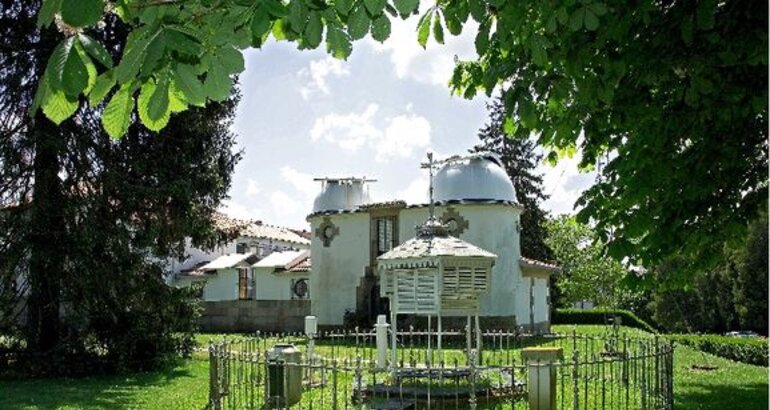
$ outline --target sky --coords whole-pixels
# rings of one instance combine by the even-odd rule
[[[241,99],[233,125],[237,138],[237,150],[243,150],[243,158],[236,167],[231,188],[222,210],[233,217],[261,220],[265,223],[303,229],[309,228],[305,218],[311,211],[313,199],[320,190],[320,183],[312,180],[318,177],[365,177],[378,180],[370,186],[370,193],[375,201],[401,199],[409,203],[427,202],[428,175],[419,167],[429,150],[439,158],[464,153],[478,143],[478,131],[487,121],[486,96],[482,94],[471,100],[453,95],[447,84],[453,70],[455,58],[465,59],[476,58],[472,39],[477,27],[467,25],[459,37],[447,36],[445,45],[430,41],[425,51],[416,41],[416,18],[404,21],[394,21],[391,37],[382,45],[368,37],[354,43],[353,52],[347,61],[332,59],[324,49],[298,51],[293,43],[271,41],[261,49],[245,51],[246,69],[240,78]],[[543,206],[554,214],[571,213],[576,199],[594,180],[594,175],[578,173],[576,157],[563,159],[555,168],[543,163],[539,170],[544,176],[544,192],[550,196]]]

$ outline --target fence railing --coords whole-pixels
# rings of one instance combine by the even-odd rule
[[[212,343],[209,349],[210,371],[209,406],[213,409],[253,409],[276,408],[325,409],[367,408],[386,409],[419,408],[484,408],[533,409],[531,395],[546,391],[553,395],[551,406],[537,408],[583,409],[673,409],[673,345],[665,339],[654,337],[633,337],[620,334],[600,336],[572,334],[563,335],[531,336],[515,332],[484,331],[482,353],[467,350],[464,332],[444,332],[441,351],[437,349],[435,333],[412,331],[398,332],[398,361],[385,368],[377,368],[374,332],[353,330],[346,332],[322,333],[312,340],[298,334],[259,334]],[[557,361],[522,361],[521,351],[532,348],[551,347],[562,353]],[[301,353],[288,359],[269,355],[271,347],[293,343]]]

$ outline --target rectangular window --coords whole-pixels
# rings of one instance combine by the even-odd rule
[[[250,280],[248,273],[250,269],[244,268],[240,268],[242,269],[238,269],[239,279],[239,299],[243,300],[250,299],[250,291],[249,293],[250,288],[249,284]]]
[[[375,228],[377,257],[392,249],[395,245],[395,234],[394,230],[395,224],[395,217],[387,217],[383,218],[377,218],[375,221]]]
[[[247,243],[238,243],[236,246],[236,253],[239,254],[245,254],[249,252],[249,247]]]

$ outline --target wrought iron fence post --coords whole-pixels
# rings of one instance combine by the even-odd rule
[[[210,369],[209,392],[209,404],[210,408],[217,410],[221,409],[220,395],[219,394],[220,390],[218,368],[217,346],[210,342],[209,349],[209,365]]]
[[[332,362],[332,408],[336,410],[338,407],[338,400],[337,396],[338,392],[338,363],[335,357]]]
[[[470,382],[471,384],[469,398],[469,406],[471,410],[475,410],[477,405],[476,394],[476,374],[477,368],[476,364],[477,358],[477,352],[475,349],[471,349],[469,358],[470,370]]]
[[[356,367],[354,372],[355,402],[354,401],[355,408],[360,409],[363,405],[363,380],[361,368],[362,361],[360,356],[356,356]]]
[[[579,353],[577,350],[573,350],[572,358],[573,364],[572,374],[573,388],[573,410],[579,410]]]

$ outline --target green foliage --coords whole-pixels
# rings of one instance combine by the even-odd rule
[[[559,288],[563,294],[563,299],[569,303],[584,300],[591,300],[598,306],[607,307],[616,307],[623,291],[620,287],[621,281],[626,274],[625,268],[617,261],[604,253],[602,244],[592,228],[579,222],[573,216],[563,215],[545,222],[547,236],[544,242],[552,252],[555,260],[561,268],[558,278]]]
[[[649,279],[654,282],[652,308],[656,321],[664,328],[671,332],[697,332],[720,333],[735,330],[751,330],[767,335],[767,287],[768,279],[767,250],[767,218],[764,213],[751,224],[749,231],[743,242],[730,247],[727,243],[720,253],[721,261],[714,270],[696,272],[690,283],[675,283],[670,277],[678,278],[682,276],[677,272],[687,265],[687,261],[682,258],[673,258],[658,266],[650,272]]]
[[[127,131],[131,121],[131,114],[134,108],[134,100],[133,96],[132,83],[125,83],[120,88],[112,97],[106,106],[102,118],[102,124],[105,130],[112,138],[116,139],[122,136]]]
[[[492,21],[470,1],[471,13],[481,25],[475,43],[481,58],[458,64],[451,83],[456,93],[469,98],[482,90],[488,94],[503,83],[507,113],[515,117],[519,125],[516,135],[524,139],[535,133],[541,146],[552,149],[554,160],[562,149],[580,147],[583,168],[592,168],[600,161],[600,181],[580,198],[580,221],[595,221],[599,236],[618,260],[628,256],[634,265],[651,266],[676,253],[687,254],[694,265],[680,273],[687,279],[699,267],[713,267],[725,238],[736,238],[767,193],[767,10],[752,8],[748,3],[684,2],[656,3],[648,0],[632,5],[616,1],[589,1],[556,4],[509,2],[494,5],[496,19]]]
[[[746,338],[741,338],[717,335],[672,334],[666,336],[677,343],[691,347],[701,351],[731,360],[743,363],[767,367],[768,365],[768,340],[765,338],[754,337]]]
[[[736,267],[737,273],[734,284],[734,291],[736,312],[742,329],[752,330],[764,335],[768,335],[768,250],[770,246],[768,242],[768,215],[764,211],[761,216],[749,226],[749,230],[743,248],[737,251],[736,260]]]
[[[612,325],[611,319],[616,316],[620,317],[622,325],[639,329],[653,333],[657,333],[657,331],[652,325],[641,319],[631,311],[618,309],[607,310],[603,309],[554,309],[552,319],[552,324],[596,325]]]
[[[60,13],[64,22],[73,27],[83,27],[95,24],[99,21],[104,11],[104,5],[103,0],[61,0]]]

